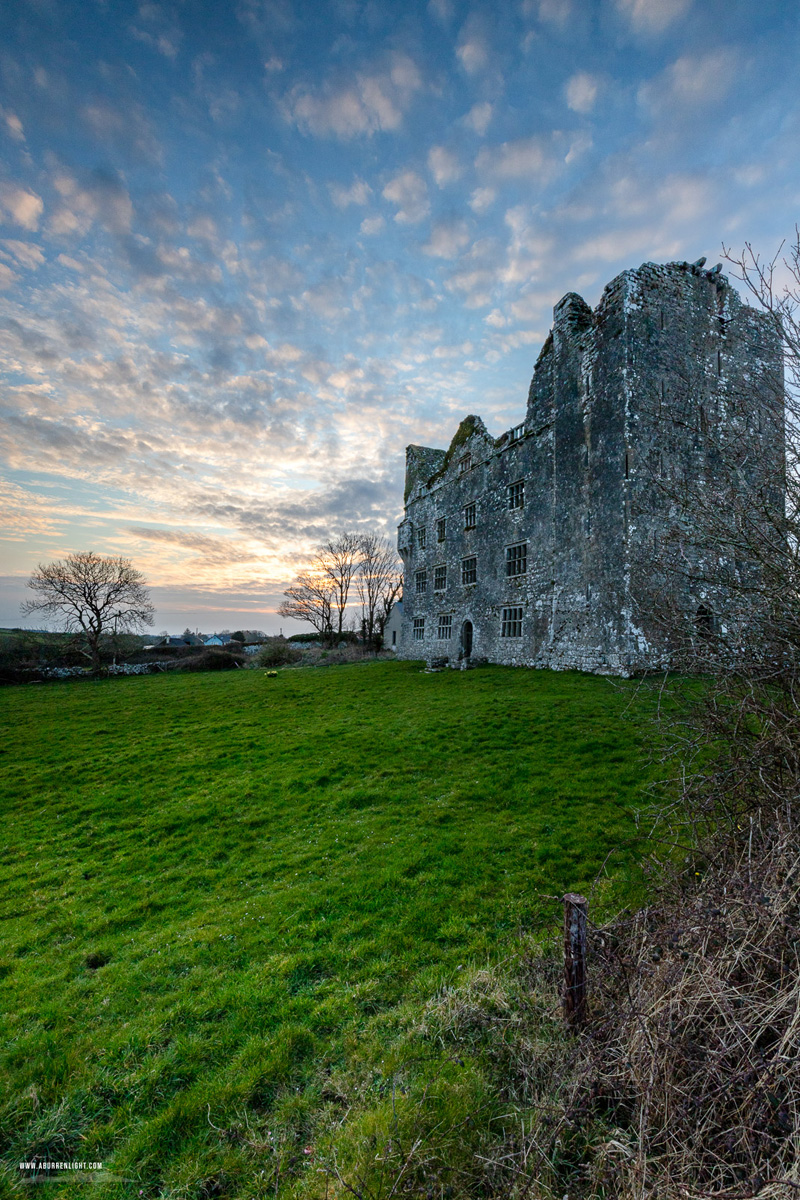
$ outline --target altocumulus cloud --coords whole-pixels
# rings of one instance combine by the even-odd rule
[[[344,139],[398,129],[414,96],[422,87],[421,76],[413,61],[405,55],[396,54],[383,69],[358,71],[353,82],[329,82],[316,90],[298,84],[284,97],[282,106],[287,120],[294,122],[302,131],[321,136],[331,135]]]
[[[79,547],[136,552],[156,588],[169,584],[171,605],[184,580],[187,607],[233,587],[256,603],[261,581],[268,608],[315,542],[348,525],[390,532],[401,511],[405,444],[446,445],[464,413],[480,412],[496,433],[520,420],[534,360],[560,295],[578,289],[593,304],[612,275],[643,260],[715,254],[721,238],[746,237],[767,252],[794,226],[800,181],[796,150],[800,105],[794,78],[800,43],[800,16],[794,7],[729,1],[723,30],[715,6],[683,0],[607,0],[599,22],[576,0],[536,0],[498,10],[482,0],[465,10],[449,0],[379,1],[358,9],[332,0],[307,8],[279,0],[243,0],[206,26],[202,11],[148,4],[124,14],[114,4],[93,8],[91,38],[82,34],[78,0],[26,7],[25,28],[6,39],[0,81],[0,126],[6,141],[0,176],[0,455],[13,488],[2,510],[10,568],[22,579],[39,557]]]
[[[33,232],[38,230],[40,220],[44,207],[43,200],[36,193],[18,185],[5,183],[0,185],[0,207],[11,219],[13,223],[25,229]]]

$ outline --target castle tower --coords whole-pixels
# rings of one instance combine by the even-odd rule
[[[698,501],[726,502],[732,513],[757,493],[777,506],[783,450],[781,347],[769,320],[745,306],[718,270],[704,271],[702,263],[645,264],[612,280],[594,311],[573,292],[555,306],[553,328],[534,367],[525,421],[494,440],[477,416],[464,420],[447,451],[408,447],[405,516],[397,537],[406,572],[402,656],[457,661],[470,656],[495,661],[625,674],[666,663],[670,653],[660,616],[671,607],[709,619],[732,607],[730,597],[704,589],[702,554],[680,533]]]

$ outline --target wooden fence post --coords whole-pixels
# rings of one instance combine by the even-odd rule
[[[587,983],[586,966],[587,919],[588,902],[584,896],[568,892],[563,898],[564,908],[564,982],[563,1001],[565,1022],[571,1030],[578,1031],[584,1023],[586,1016],[586,987]]]

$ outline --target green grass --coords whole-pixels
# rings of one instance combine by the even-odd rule
[[[379,1106],[408,1030],[427,999],[471,968],[515,952],[521,938],[558,922],[558,907],[541,895],[588,888],[607,856],[614,870],[605,905],[633,894],[638,852],[632,809],[641,804],[652,697],[630,685],[587,676],[497,668],[427,675],[415,663],[378,663],[329,669],[175,675],[7,688],[0,693],[5,728],[0,765],[5,814],[0,863],[4,883],[0,943],[2,1101],[0,1143],[12,1182],[14,1162],[36,1154],[105,1161],[130,1183],[70,1185],[63,1195],[238,1196],[317,1194],[304,1147],[341,1100],[330,1080],[347,1079],[361,1093],[350,1122],[369,1122],[370,1087]],[[432,1047],[428,1063],[415,1070],[455,1119],[486,1091],[480,1064],[464,1064],[457,1079]]]

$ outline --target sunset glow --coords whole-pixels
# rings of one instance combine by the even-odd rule
[[[800,217],[800,93],[797,82],[800,18],[794,5],[711,0],[524,0],[498,4],[449,0],[259,0],[120,3],[18,0],[0,16],[0,449],[1,625],[17,625],[26,579],[35,565],[81,549],[129,557],[150,583],[160,629],[248,627],[278,632],[281,592],[318,542],[345,528],[393,535],[402,512],[405,445],[446,446],[463,415],[479,413],[495,436],[522,418],[533,366],[559,297],[573,289],[594,306],[613,275],[647,260],[721,258],[722,244],[772,255]]]

